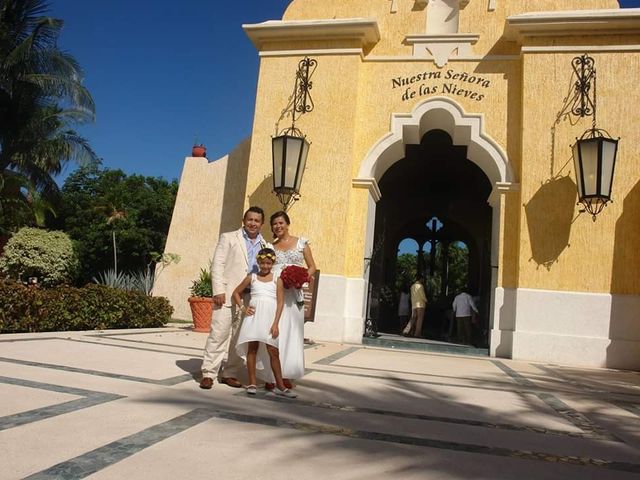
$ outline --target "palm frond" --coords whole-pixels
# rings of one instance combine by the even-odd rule
[[[32,84],[41,89],[45,93],[44,97],[48,98],[52,97],[60,99],[65,99],[70,101],[74,108],[80,108],[91,114],[95,113],[95,104],[88,90],[76,80],[57,75],[46,73],[34,73],[23,76],[23,80]]]

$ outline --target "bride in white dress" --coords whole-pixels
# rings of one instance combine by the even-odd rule
[[[279,344],[282,373],[287,387],[291,389],[292,385],[288,380],[301,378],[304,374],[304,306],[297,305],[300,297],[300,292],[292,288],[284,290],[284,305],[280,323],[280,333]],[[309,244],[308,239],[295,237],[289,234],[290,219],[286,212],[280,211],[273,214],[270,219],[271,229],[276,238],[273,244],[277,259],[275,269],[279,272],[288,265],[306,266],[310,278],[315,273],[316,267]]]

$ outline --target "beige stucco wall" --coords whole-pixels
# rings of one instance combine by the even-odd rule
[[[317,107],[312,113],[302,116],[296,125],[309,137],[311,145],[302,185],[302,199],[289,210],[292,221],[291,230],[294,234],[303,234],[311,238],[314,254],[323,273],[343,274],[346,259],[344,226],[351,220],[347,215],[351,185],[351,174],[354,156],[353,149],[357,100],[360,93],[359,73],[361,61],[358,56],[323,56],[313,79],[312,97]],[[259,203],[269,214],[281,208],[272,192],[272,161],[270,137],[274,134],[274,126],[291,93],[299,58],[295,57],[262,58],[258,88],[270,93],[257,96],[248,180],[246,205]],[[280,129],[290,125],[290,119],[285,119],[280,125]]]
[[[394,55],[411,55],[411,47],[404,43],[404,39],[407,34],[419,34],[425,32],[426,21],[425,12],[427,7],[419,8],[413,0],[396,0],[397,13],[391,13],[392,0],[347,1],[343,0],[293,0],[284,14],[282,20],[304,20],[354,18],[376,18],[382,33],[382,39],[366,54],[383,56]],[[500,40],[503,31],[505,18],[518,13],[546,11],[604,9],[619,9],[618,0],[496,0],[496,11],[488,12],[487,7],[490,0],[472,0],[460,11],[460,32],[480,34],[480,38],[474,50],[479,54],[503,54],[517,51],[515,46]]]
[[[613,196],[614,200],[594,223],[588,214],[579,214],[578,208],[567,208],[577,201],[572,155],[569,145],[591,125],[591,117],[578,121],[566,118],[556,125],[556,118],[561,109],[571,81],[570,63],[575,54],[529,54],[524,56],[523,135],[522,161],[524,174],[521,182],[523,204],[531,206],[521,218],[520,265],[519,283],[520,287],[591,292],[640,293],[640,276],[628,272],[637,272],[638,262],[637,243],[640,221],[640,205],[637,201],[640,177],[639,138],[637,127],[640,116],[633,94],[637,80],[635,72],[640,71],[640,53],[591,53],[596,63],[598,83],[597,88],[597,126],[621,138],[615,174]]]
[[[164,253],[180,255],[180,261],[163,268],[157,268],[153,295],[167,297],[174,308],[174,319],[192,319],[188,302],[189,290],[193,281],[197,279],[201,268],[208,268],[220,233],[241,227],[243,209],[247,164],[249,156],[250,140],[246,139],[230,154],[211,162],[204,158],[186,157]]]

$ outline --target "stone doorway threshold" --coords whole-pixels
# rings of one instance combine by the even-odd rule
[[[408,350],[415,350],[439,353],[475,356],[488,356],[490,351],[486,348],[477,348],[472,346],[420,338],[405,337],[396,334],[380,333],[375,337],[363,337],[363,345],[384,348]]]

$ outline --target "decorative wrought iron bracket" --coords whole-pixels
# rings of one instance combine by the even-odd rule
[[[313,83],[311,79],[317,67],[317,60],[306,57],[299,62],[295,80],[294,89],[287,105],[283,110],[279,119],[276,125],[276,135],[282,135],[287,134],[295,136],[303,137],[303,135],[295,125],[297,118],[306,113],[310,113],[315,107],[310,91],[313,87]],[[279,122],[291,114],[292,122],[291,126],[279,131]]]
[[[576,116],[582,117],[593,116],[593,124],[595,129],[597,112],[596,109],[596,72],[594,59],[586,54],[581,55],[583,56],[573,58],[571,63],[576,76],[576,80],[574,86],[574,101],[571,109],[571,113]]]

